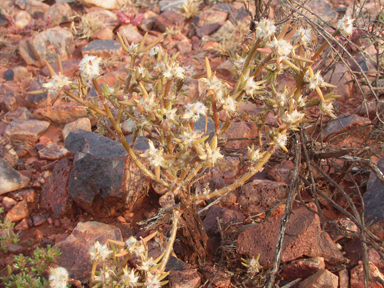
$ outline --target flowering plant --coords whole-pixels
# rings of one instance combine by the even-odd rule
[[[224,195],[241,186],[262,168],[274,152],[280,148],[286,151],[287,142],[290,130],[297,130],[305,120],[307,109],[318,106],[322,112],[334,118],[332,102],[337,96],[332,93],[324,94],[324,88],[334,87],[323,80],[319,71],[314,72],[313,65],[328,44],[327,41],[316,50],[308,48],[312,38],[310,30],[294,26],[291,30],[289,22],[279,31],[272,20],[263,19],[256,23],[255,39],[249,49],[241,55],[233,55],[233,73],[238,80],[233,86],[217,77],[212,71],[208,58],[205,62],[206,68],[205,78],[198,75],[190,67],[184,67],[177,59],[178,54],[171,56],[157,45],[161,39],[144,48],[145,36],[141,43],[128,45],[122,37],[118,35],[121,44],[125,52],[131,56],[130,71],[121,90],[118,85],[114,88],[104,85],[101,89],[97,82],[100,72],[99,65],[100,59],[93,56],[85,56],[80,65],[80,78],[74,83],[61,75],[57,76],[47,62],[52,78],[45,87],[55,92],[61,90],[72,99],[86,106],[90,114],[107,119],[116,133],[117,137],[141,171],[153,181],[154,190],[160,185],[167,191],[161,198],[168,198],[162,208],[165,216],[169,219],[170,211],[174,211],[173,223],[180,217],[186,227],[180,236],[185,256],[190,262],[195,263],[209,256],[209,243],[194,206],[199,202]],[[259,141],[248,148],[247,160],[248,168],[236,181],[226,187],[213,191],[206,189],[200,194],[191,192],[191,185],[205,174],[207,170],[219,165],[224,165],[224,156],[220,150],[219,141],[232,123],[238,121],[247,121],[255,124],[258,129]],[[185,100],[184,96],[188,96],[188,91],[185,87],[190,79],[199,79],[205,84],[206,93]],[[257,116],[240,113],[241,106],[248,101],[255,101],[262,104],[264,110]],[[284,70],[289,70],[295,76],[296,84],[293,88],[279,87],[277,79]],[[352,31],[352,19],[344,16],[333,35],[349,36]],[[139,135],[149,138],[149,148],[139,155],[131,148]],[[195,123],[201,118],[212,121],[214,125],[214,131],[210,137],[207,132],[195,130]],[[110,255],[104,246],[95,246],[91,254],[95,261]],[[176,233],[177,226],[174,226],[162,263],[167,261]],[[98,102],[86,95],[93,83],[103,107],[98,107]],[[93,277],[95,281],[107,281],[107,271],[102,270],[99,275]],[[188,243],[187,237],[198,237],[200,248]],[[136,273],[128,269],[118,277],[125,275],[131,279],[136,279]],[[276,125],[265,125],[267,115],[272,115],[276,120]],[[309,100],[304,94],[308,89],[316,91],[317,96]],[[129,144],[122,130],[133,135],[133,143]],[[154,282],[152,271],[144,276]],[[165,265],[161,264],[158,270],[163,272]],[[148,160],[149,165],[144,165],[143,159]],[[144,263],[141,267],[152,266]]]

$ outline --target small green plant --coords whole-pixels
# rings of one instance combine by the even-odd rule
[[[14,227],[14,223],[10,221],[6,218],[5,217],[3,221],[0,220],[0,228],[1,230],[5,230],[9,229],[6,233],[5,235],[1,236],[0,237],[0,250],[4,251],[5,253],[8,252],[8,246],[12,244],[16,244],[19,240],[19,235],[13,232],[13,229],[11,229],[10,228]],[[0,214],[4,214],[4,208],[0,206]]]
[[[48,287],[48,280],[43,277],[43,275],[46,271],[49,266],[60,253],[59,248],[51,248],[48,244],[47,248],[38,248],[34,251],[32,256],[25,256],[21,254],[17,256],[14,256],[13,265],[7,267],[8,275],[4,277],[0,277],[0,281],[8,288],[29,287],[37,288],[44,287]]]

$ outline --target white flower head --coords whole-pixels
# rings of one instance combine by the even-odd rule
[[[67,287],[68,277],[68,272],[65,268],[61,267],[56,267],[58,268],[50,268],[49,273],[49,277],[50,287],[55,288],[65,288]]]
[[[173,71],[172,71],[175,78],[178,79],[182,80],[186,78],[185,72],[186,72],[184,68],[180,66],[176,65],[178,66],[173,67]]]
[[[259,273],[261,268],[263,268],[260,264],[258,258],[257,259],[253,258],[249,260],[248,265],[249,265],[248,269],[248,273],[255,274]]]
[[[256,38],[264,40],[265,39],[272,35],[276,32],[276,26],[274,25],[274,21],[269,19],[263,19],[257,23],[257,26],[255,30],[256,36]]]
[[[321,75],[320,74],[321,71],[319,70],[311,78],[309,75],[309,71],[306,72],[304,79],[307,82],[309,82],[309,89],[313,90],[314,89],[317,87],[323,87],[323,85],[325,82]]]
[[[162,76],[168,80],[171,80],[174,76],[173,72],[173,68],[170,65],[166,64],[165,63],[165,67],[162,72]]]
[[[162,155],[162,151],[158,149],[155,148],[153,143],[151,140],[147,140],[149,141],[149,149],[148,149],[142,154],[139,155],[142,157],[147,158],[148,162],[149,160],[150,165],[154,167],[161,166],[165,163],[165,160]]]
[[[56,75],[52,76],[49,82],[42,85],[43,87],[47,88],[48,92],[53,95],[57,95],[60,90],[65,86],[69,86],[72,82],[69,79],[69,78],[63,75]]]
[[[271,49],[274,53],[282,58],[281,60],[282,60],[288,56],[293,52],[293,46],[287,41],[283,39],[277,40],[277,38],[273,36],[273,40],[272,40],[267,43],[267,47],[271,48]]]
[[[157,103],[156,105],[155,100],[156,92],[152,91],[148,94],[148,97],[142,96],[138,101],[136,100],[139,105],[141,105],[144,110],[148,112],[153,112],[154,107],[156,107]]]
[[[260,154],[260,149],[255,150],[249,147],[247,147],[249,155],[251,161],[254,162],[261,158],[262,156],[261,152]]]
[[[256,92],[266,87],[260,85],[264,82],[260,81],[257,81],[259,82],[254,81],[254,77],[251,77],[247,79],[246,84],[244,88],[244,90],[249,96],[253,97],[255,93]]]
[[[333,103],[334,102],[330,101],[325,103],[323,102],[321,102],[319,108],[325,113],[329,116],[333,118],[337,117],[334,114],[334,110],[333,112],[334,108]]]
[[[290,114],[288,111],[285,111],[285,113],[283,117],[282,116],[282,121],[288,124],[289,125],[297,124],[299,122],[304,118],[305,114],[305,113],[298,112],[295,108]]]
[[[147,71],[145,67],[139,66],[136,70],[139,76],[139,77],[144,78],[145,78],[146,74],[146,70]]]
[[[100,244],[99,241],[96,241],[89,251],[89,253],[91,260],[96,261],[102,261],[108,258],[112,253],[112,251],[108,249],[107,244],[103,245]]]
[[[197,122],[200,116],[205,116],[206,114],[206,110],[207,110],[206,106],[202,103],[198,101],[198,102],[190,104],[187,104],[183,107],[185,108],[185,112],[182,118],[187,120],[188,121]]]
[[[180,135],[181,140],[182,140],[184,145],[188,147],[191,146],[192,146],[193,142],[198,140],[204,133],[205,132],[198,133],[195,131],[190,132],[186,131],[183,131],[183,134]]]
[[[100,271],[99,275],[95,275],[94,279],[96,283],[100,283],[104,285],[109,284],[112,279],[111,278],[111,273],[113,273],[113,271],[108,268],[108,267],[104,265],[104,266]]]
[[[81,61],[79,65],[80,71],[80,73],[84,80],[87,86],[91,86],[92,84],[92,80],[100,75],[100,70],[101,58],[94,56],[92,56],[86,55]]]
[[[224,109],[228,111],[229,113],[233,113],[237,111],[237,103],[238,105],[237,101],[236,101],[231,97],[227,97],[224,101],[223,103]]]
[[[304,47],[307,47],[310,42],[312,41],[311,34],[311,29],[305,29],[301,27],[298,29],[297,29],[293,37],[292,38],[292,42],[294,43],[298,43]]]
[[[144,245],[142,241],[138,241],[135,237],[131,236],[128,240],[125,241],[126,245],[127,245],[126,248],[130,253],[134,253],[139,256],[143,254],[145,251],[146,250]]]
[[[339,20],[337,28],[343,36],[347,37],[351,35],[352,35],[353,29],[353,24],[354,18],[353,20],[350,16],[346,16],[346,15],[341,19]]]
[[[153,267],[157,265],[157,264],[152,257],[148,259],[144,260],[144,258],[141,254],[142,262],[140,266],[138,266],[138,268],[139,270],[144,271],[148,271]]]
[[[134,269],[130,269],[126,266],[127,267],[123,268],[123,274],[121,275],[121,279],[119,282],[120,284],[129,285],[124,287],[137,287],[138,279],[139,281],[139,276],[136,276],[135,273]]]
[[[137,126],[135,121],[130,118],[124,121],[124,122],[120,124],[121,128],[125,131],[131,132],[132,133],[133,131]]]
[[[146,287],[151,288],[160,288],[161,286],[159,278],[158,280],[158,275],[154,274],[148,272],[147,274],[146,281]]]
[[[156,47],[152,47],[150,50],[149,54],[152,58],[153,57],[157,56],[160,51],[162,53],[163,51],[161,47],[159,46],[154,46]]]
[[[203,155],[199,155],[199,158],[206,161],[210,167],[213,167],[216,162],[220,159],[222,159],[225,157],[221,154],[220,153],[220,148],[218,147],[214,149],[212,149],[210,145],[208,143],[204,143],[206,144],[205,154]]]
[[[284,133],[279,133],[276,138],[276,144],[282,148],[286,146],[286,143],[288,139],[287,135]]]

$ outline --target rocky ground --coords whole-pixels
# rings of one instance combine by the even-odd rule
[[[5,210],[4,216],[17,225],[0,231],[0,237],[11,231],[19,233],[20,240],[17,244],[3,243],[8,251],[0,251],[0,276],[5,276],[6,268],[17,254],[31,255],[36,247],[55,246],[62,251],[55,264],[67,268],[71,277],[87,283],[91,265],[88,252],[95,241],[104,242],[108,239],[125,240],[131,236],[144,237],[150,233],[141,231],[138,223],[154,215],[159,207],[160,191],[151,185],[130,160],[122,146],[113,140],[113,135],[100,129],[100,124],[83,117],[86,108],[65,98],[55,99],[48,94],[32,94],[28,92],[42,89],[49,76],[43,57],[58,71],[56,53],[60,54],[65,75],[72,77],[78,75],[78,64],[85,54],[103,57],[103,77],[99,80],[112,86],[127,74],[130,58],[124,54],[116,36],[117,31],[131,43],[139,43],[147,31],[146,44],[167,33],[161,46],[172,55],[180,51],[179,60],[185,65],[194,66],[197,72],[204,72],[204,58],[208,57],[213,69],[221,79],[234,83],[227,51],[237,48],[223,41],[228,32],[232,42],[241,43],[249,32],[250,17],[242,2],[200,4],[198,15],[187,19],[179,0],[139,1],[134,6],[114,0],[61,0],[40,2],[36,0],[2,0],[0,19],[0,204]],[[174,255],[168,264],[170,287],[261,287],[273,264],[276,242],[288,192],[293,168],[293,157],[291,153],[276,155],[263,170],[242,187],[202,213],[203,223],[215,251],[213,262],[194,267],[177,258],[179,248],[176,242]],[[345,57],[346,61],[337,63],[323,78],[337,86],[336,93],[342,96],[336,103],[337,119],[311,123],[305,131],[314,139],[307,145],[311,160],[316,161],[330,178],[316,170],[313,176],[318,189],[346,211],[352,210],[340,190],[346,192],[361,212],[362,207],[358,190],[364,195],[366,221],[375,221],[368,229],[384,241],[381,206],[384,196],[384,186],[363,162],[349,162],[338,157],[350,155],[370,160],[384,170],[382,138],[383,126],[379,119],[383,109],[366,86],[359,88],[351,73],[359,70],[358,64],[368,76],[377,71],[375,49],[367,39],[354,39],[358,48],[349,47],[352,58]],[[277,281],[280,287],[299,278],[295,287],[363,287],[362,247],[359,229],[355,223],[322,196],[317,207],[309,193],[309,185],[302,184],[287,229]],[[228,152],[226,169],[217,169],[210,172],[209,184],[213,190],[233,181],[245,170],[240,160],[232,154],[251,144],[252,140],[230,141],[237,138],[257,138],[257,132],[246,121],[233,124],[226,133],[222,149]],[[352,7],[352,1],[313,0],[305,5],[317,15],[332,23]],[[381,246],[368,245],[369,267],[373,277],[368,287],[384,287],[384,260],[380,259]],[[248,259],[259,255],[263,270],[251,276],[241,264],[240,257]],[[374,19],[380,10],[377,1],[366,2],[364,13]],[[277,1],[272,1],[269,17],[278,17],[282,11]],[[202,93],[201,84],[196,80],[188,84],[191,94]],[[279,82],[290,86],[293,76],[284,73]],[[150,253],[158,255],[159,245],[154,241],[149,244]],[[255,104],[248,104],[244,109],[257,114],[260,108]],[[147,143],[136,142],[135,150],[146,150]],[[314,120],[318,119],[319,111],[313,109],[309,117]],[[339,184],[338,188],[329,184],[331,178]],[[380,95],[384,90],[379,87],[375,91]],[[255,8],[252,2],[249,8],[254,14]],[[364,57],[363,49],[371,58]]]

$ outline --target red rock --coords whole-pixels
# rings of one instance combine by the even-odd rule
[[[318,272],[311,276],[306,279],[299,284],[298,288],[337,288],[338,286],[338,276],[335,275],[329,271],[325,269],[322,269],[318,271]]]
[[[58,160],[68,156],[72,153],[71,152],[63,147],[60,147],[59,145],[52,143],[50,144],[38,151],[39,156],[41,159],[50,160]]]
[[[41,135],[43,135],[50,125],[50,123],[46,121],[42,121],[30,119],[26,120],[15,120],[10,123],[5,131],[5,135],[9,138],[11,142],[17,141],[26,142],[28,141],[33,143],[37,142]]]
[[[333,91],[336,95],[340,95],[343,97],[352,97],[353,81],[350,81],[354,79],[351,75],[350,70],[349,72],[349,67],[342,63],[338,64],[336,64],[335,68],[330,70],[325,76],[324,74],[324,81],[325,81],[333,85],[337,86]],[[317,0],[320,1],[325,1],[323,0]]]
[[[348,270],[344,268],[345,269],[340,270],[339,273],[339,288],[349,288],[349,275]]]
[[[223,23],[227,20],[228,14],[227,12],[223,11],[205,11],[196,16],[194,23],[197,27],[201,27],[205,25],[208,25],[216,23]]]
[[[69,77],[73,76],[75,71],[77,70],[79,66],[80,60],[68,60],[66,61],[61,61],[64,74],[65,75],[68,77]],[[50,64],[53,70],[57,73],[59,73],[59,69],[57,61]],[[46,76],[50,76],[50,74],[48,69],[46,66],[42,69],[42,73]]]
[[[17,203],[18,202],[13,199],[5,196],[2,200],[2,204],[4,208],[4,209],[6,212],[10,210],[17,204]]]
[[[52,175],[46,180],[46,184],[42,188],[40,200],[41,207],[49,211],[52,217],[55,218],[66,215],[71,213],[73,208],[73,203],[72,199],[68,193],[68,184],[69,174],[71,170],[70,163],[68,159],[64,158],[57,163],[54,169]]]
[[[363,288],[364,286],[364,280],[363,263],[359,260],[359,264],[350,271],[350,288]],[[377,278],[381,280],[380,282],[374,280],[369,282],[368,288],[383,288],[383,286],[379,283],[381,282],[382,284],[384,280],[384,276],[380,271],[373,263],[369,261],[369,269],[372,280],[373,279]]]
[[[24,231],[28,229],[29,229],[29,227],[28,223],[26,219],[23,219],[15,226],[15,230],[18,231]]]
[[[208,210],[208,211],[206,216],[203,221],[203,224],[204,228],[209,236],[220,235],[217,220],[217,218],[221,221],[223,225],[228,224],[240,223],[244,221],[244,216],[239,212],[225,208],[215,205]]]
[[[71,102],[60,105],[46,107],[44,108],[39,108],[34,111],[34,115],[36,119],[43,120],[47,120],[51,121],[55,124],[62,125],[78,120],[78,117],[86,115],[86,107],[79,104],[75,102]]]
[[[29,203],[34,203],[34,202],[36,198],[36,194],[34,190],[33,189],[30,189],[21,191],[15,192],[13,192],[11,193],[11,197],[18,201],[26,200],[28,204]]]
[[[325,269],[324,257],[315,257],[313,258],[307,258],[303,259],[295,260],[285,266],[284,267],[282,272],[281,275],[283,279],[290,282],[298,278],[304,279],[307,278],[312,275],[317,271],[321,269]]]
[[[322,136],[324,141],[332,143],[337,143],[340,145],[346,145],[350,142],[355,139],[359,142],[363,141],[367,137],[371,130],[371,126],[367,126],[372,123],[369,119],[365,118],[355,115],[349,115],[343,114],[336,119],[329,123],[323,132]]]
[[[138,31],[136,27],[131,24],[127,25],[125,25],[120,27],[118,31],[119,32],[121,36],[125,37],[129,44],[133,43],[137,44],[141,42],[143,38],[143,37]]]
[[[192,45],[190,40],[189,39],[185,39],[179,42],[178,42],[176,46],[178,50],[179,50],[181,54],[185,54],[191,52],[192,50]]]
[[[338,265],[344,263],[344,257],[326,232],[321,231],[319,217],[315,214],[309,211],[303,206],[293,210],[286,230],[283,247],[281,261],[288,262],[303,256],[314,257],[323,257],[325,261],[333,265]],[[275,246],[280,228],[281,214],[273,217],[258,225],[247,229],[239,235],[238,240],[237,252],[251,258],[261,254],[260,260],[260,264],[265,266],[269,263],[273,263],[275,255]],[[307,205],[312,209],[316,211],[315,203],[311,203]]]
[[[246,184],[242,186],[238,198],[239,208],[249,214],[254,215],[266,211],[281,200],[287,197],[288,190],[288,186],[284,183],[267,180],[253,180],[255,181]]]
[[[29,213],[27,203],[25,200],[23,200],[16,205],[7,213],[5,217],[9,220],[13,222],[16,222],[27,217],[28,217]]]
[[[139,23],[138,27],[143,30],[145,31],[149,31],[152,30],[153,25],[155,21],[158,16],[157,14],[150,10],[147,10],[143,15],[143,20]]]
[[[275,166],[271,169],[268,172],[268,179],[278,182],[282,182],[289,185],[291,180],[294,167],[294,165],[291,161],[287,160]]]
[[[191,268],[191,269],[182,270],[180,271],[176,271],[172,270],[168,276],[169,280],[169,287],[172,288],[196,288],[200,286],[201,278],[198,273],[196,269]]]
[[[54,27],[56,28],[51,28],[37,34],[27,39],[23,40],[19,42],[19,52],[21,56],[28,64],[33,65],[40,67],[45,66],[45,64],[42,60],[44,57],[49,63],[57,61],[57,53],[59,54],[62,60],[66,60],[70,57],[74,50],[73,37],[72,33],[69,31],[59,27]],[[45,5],[47,4],[41,3]]]
[[[112,40],[114,39],[114,35],[113,30],[111,27],[103,27],[93,34],[92,38],[99,40]]]
[[[30,73],[27,68],[26,68],[22,66],[17,66],[11,69],[14,71],[14,80],[18,82],[22,82],[26,80],[29,76],[30,78]]]
[[[65,140],[70,131],[76,130],[80,130],[91,131],[91,121],[88,119],[90,118],[81,118],[73,122],[66,124],[62,131],[63,136],[64,140]]]
[[[257,138],[258,132],[257,134],[257,129],[250,124],[250,123],[242,121],[243,122],[233,122],[229,127],[224,133],[222,137],[224,141],[227,139],[242,138]],[[251,145],[254,141],[252,140],[237,140],[235,141],[231,141],[225,142],[224,146],[225,148],[230,149],[239,149],[244,148]]]
[[[13,111],[17,109],[18,107],[18,101],[13,90],[3,85],[0,85],[0,110],[3,110],[4,112]]]
[[[92,245],[97,241],[98,241],[103,245],[107,243],[107,239],[110,239],[119,241],[123,241],[123,239],[120,230],[116,227],[94,221],[87,222],[79,222],[68,238],[56,244],[56,247],[60,249],[61,254],[57,259],[58,266],[66,267],[69,273],[70,277],[78,280],[82,282],[87,282],[89,279],[89,272],[92,266],[91,260],[88,253]]]
[[[214,270],[211,266],[207,266],[201,269],[201,271],[204,277],[209,281],[214,277],[215,277],[214,281],[212,282],[213,286],[213,287],[222,288],[229,288],[231,285],[231,276],[226,273],[223,271],[218,271]]]
[[[56,3],[49,7],[49,9],[45,12],[44,17],[46,21],[49,17],[50,19],[50,25],[55,26],[65,22],[69,22],[70,18],[73,14],[73,12],[71,8],[68,3]]]
[[[16,152],[13,147],[9,142],[7,138],[0,136],[0,157],[2,157],[9,165],[13,167],[16,165],[19,158]]]
[[[174,11],[165,11],[158,16],[155,21],[155,24],[159,31],[163,32],[163,34],[166,30],[166,28],[173,27],[177,28],[181,28],[184,24],[184,19],[182,15]]]
[[[20,119],[24,120],[29,119],[34,119],[34,117],[32,113],[25,107],[21,107],[21,108],[14,110],[16,111],[8,112],[3,118],[10,122],[14,120]]]

